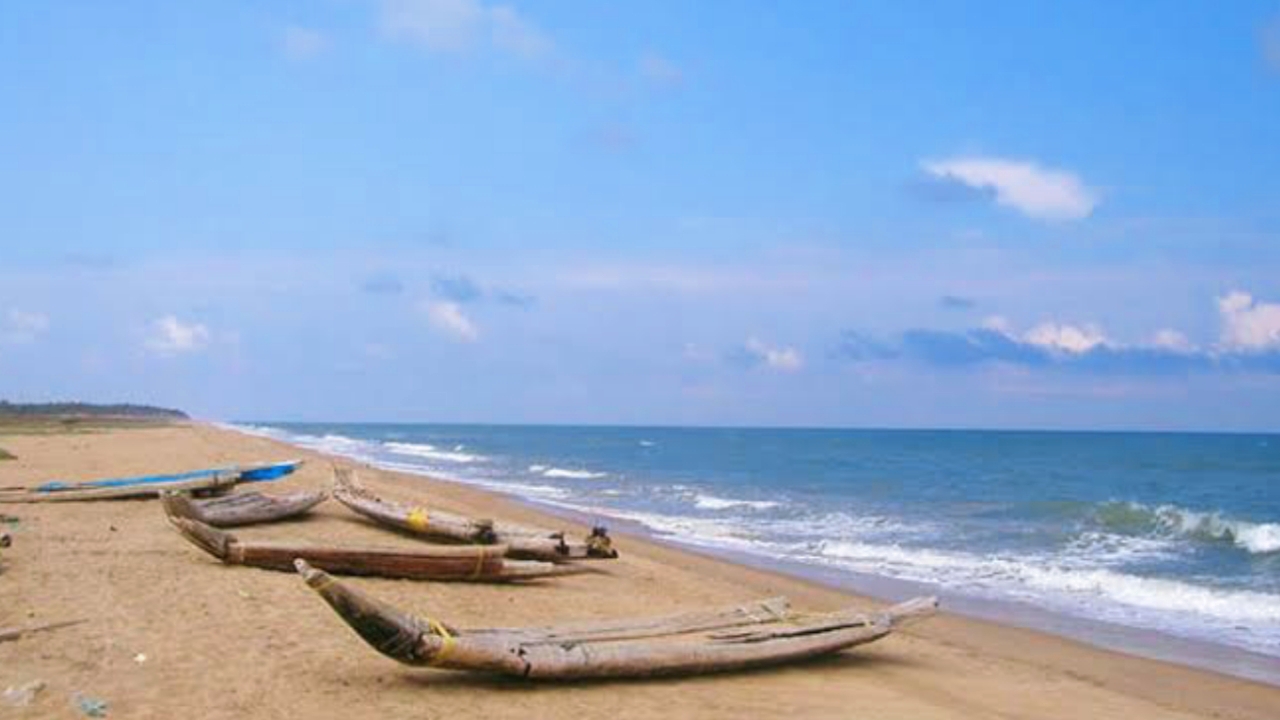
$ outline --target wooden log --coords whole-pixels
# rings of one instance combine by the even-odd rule
[[[273,522],[296,517],[308,512],[329,497],[326,491],[300,491],[278,496],[268,496],[255,492],[241,493],[204,500],[193,499],[185,493],[167,492],[161,495],[166,514],[192,518],[216,527],[232,527]]]
[[[168,483],[158,483],[139,485],[99,487],[92,488],[46,492],[27,490],[16,492],[0,492],[0,504],[63,502],[129,499],[155,498],[165,491],[183,491],[197,493],[213,493],[224,492],[232,487],[238,480],[238,473],[231,471],[198,478]]]
[[[382,653],[404,663],[449,669],[491,672],[534,679],[618,678],[700,674],[782,664],[833,653],[879,639],[891,633],[899,616],[919,617],[936,608],[936,598],[922,598],[870,615],[857,614],[866,621],[851,624],[849,611],[797,621],[759,619],[761,627],[773,622],[785,628],[768,637],[722,638],[686,633],[669,640],[629,639],[606,635],[558,642],[530,641],[525,631],[469,631],[452,627],[438,621],[413,617],[344,585],[300,560],[295,565],[304,579],[367,642]],[[543,628],[542,635],[557,633]],[[655,626],[670,624],[669,618]],[[572,628],[561,635],[572,636]]]
[[[359,484],[352,470],[334,467],[334,497],[355,512],[378,523],[417,535],[466,543],[507,545],[509,556],[554,561],[579,558],[617,558],[606,530],[597,527],[584,541],[568,540],[563,532],[472,518],[420,505],[411,505],[381,498]]]
[[[189,541],[225,563],[292,572],[294,559],[302,558],[320,567],[339,574],[366,575],[398,578],[486,582],[527,580],[582,573],[586,569],[538,562],[504,560],[505,546],[425,546],[411,550],[400,550],[376,547],[336,547],[276,542],[242,540],[234,535],[189,518],[171,516],[170,521]]]

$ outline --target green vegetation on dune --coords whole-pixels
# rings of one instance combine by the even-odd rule
[[[97,404],[78,402],[16,403],[0,400],[0,417],[68,417],[91,418],[133,418],[179,420],[188,419],[187,415],[179,410],[154,406],[124,403],[112,404]]]
[[[0,461],[9,460],[15,460],[17,456],[15,456],[4,449],[0,447]]]
[[[125,404],[96,404],[69,402],[25,404],[0,400],[0,435],[28,435],[73,433],[128,428],[149,427],[187,420],[188,416],[181,411],[145,405]],[[0,460],[13,458],[10,454],[0,451]]]

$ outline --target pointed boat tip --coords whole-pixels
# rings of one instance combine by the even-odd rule
[[[329,575],[323,571],[313,567],[302,558],[295,558],[293,562],[295,568],[302,577],[308,586],[318,590],[327,581],[331,579]]]
[[[887,609],[885,615],[890,625],[896,629],[925,618],[932,616],[938,611],[940,603],[938,596],[921,596],[897,604]]]
[[[194,518],[184,517],[170,514],[166,517],[185,539],[221,560],[227,561],[229,556],[229,548],[235,541],[235,536],[231,534],[208,525]]]

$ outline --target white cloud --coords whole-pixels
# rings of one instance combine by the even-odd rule
[[[506,5],[487,6],[480,0],[383,0],[381,4],[381,24],[383,32],[390,37],[415,42],[432,51],[459,53],[489,47],[528,58],[544,55],[553,48],[553,43],[541,30],[520,15],[513,7]]]
[[[170,356],[202,350],[210,342],[211,334],[205,325],[197,323],[184,323],[173,315],[167,315],[152,322],[151,333],[145,341],[146,348],[161,356]]]
[[[1022,336],[1026,343],[1044,348],[1052,351],[1073,354],[1085,354],[1096,348],[1110,344],[1100,329],[1093,325],[1077,326],[1048,322],[1033,327]]]
[[[292,60],[299,61],[304,61],[315,57],[327,50],[330,44],[328,37],[319,30],[296,26],[290,26],[285,28],[282,38],[282,48],[285,56]]]
[[[982,328],[1008,335],[1011,331],[1011,325],[1005,316],[995,315],[985,317],[981,324]]]
[[[792,372],[800,369],[804,363],[801,355],[796,349],[789,347],[772,347],[754,337],[750,337],[742,347],[749,357],[772,369],[787,372]]]
[[[922,167],[928,173],[938,179],[960,183],[974,189],[993,192],[997,203],[1015,209],[1032,218],[1044,220],[1077,220],[1089,217],[1100,201],[1097,191],[1086,186],[1078,176],[1069,172],[1044,168],[1035,162],[976,156],[923,162]]]
[[[465,342],[475,342],[479,337],[479,330],[457,303],[449,301],[425,302],[423,309],[431,325],[438,330]]]
[[[0,340],[18,344],[23,344],[32,342],[40,335],[46,332],[50,325],[48,317],[42,313],[25,311],[15,308],[7,311],[3,328],[3,332],[0,332]]]
[[[1249,293],[1234,291],[1218,299],[1219,311],[1222,323],[1220,345],[1225,349],[1235,351],[1257,351],[1280,347],[1280,304],[1259,302]]]
[[[1183,333],[1176,330],[1166,328],[1158,331],[1152,337],[1151,346],[1173,352],[1184,353],[1196,352],[1197,348]]]
[[[683,84],[684,78],[682,70],[667,58],[654,52],[647,52],[641,56],[639,64],[640,75],[645,79],[657,85],[671,87],[677,87]]]

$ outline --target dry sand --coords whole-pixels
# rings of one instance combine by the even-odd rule
[[[21,516],[0,577],[0,626],[81,618],[85,624],[0,644],[0,689],[42,678],[48,685],[30,708],[0,708],[3,718],[83,718],[70,699],[76,692],[107,701],[111,718],[543,718],[752,718],[756,717],[919,718],[1280,718],[1280,688],[1097,649],[1044,634],[944,614],[870,646],[803,665],[737,674],[673,680],[540,684],[400,666],[370,649],[294,575],[218,564],[171,531],[154,500],[46,505],[0,505],[0,512]],[[521,587],[362,579],[351,581],[379,598],[464,626],[540,624],[554,621],[668,612],[785,593],[798,608],[818,610],[875,603],[792,578],[736,565],[626,536],[615,538],[623,556],[606,575],[574,577]],[[0,437],[0,443],[20,458],[0,463],[0,486],[156,472],[301,456],[310,461],[299,474],[264,491],[327,486],[331,460],[268,440],[198,425],[76,434]],[[438,506],[484,516],[562,526],[567,524],[500,497],[458,485],[366,469],[363,482],[390,496],[429,498]],[[410,544],[416,541],[379,530],[330,501],[307,520],[239,531],[245,536]]]

